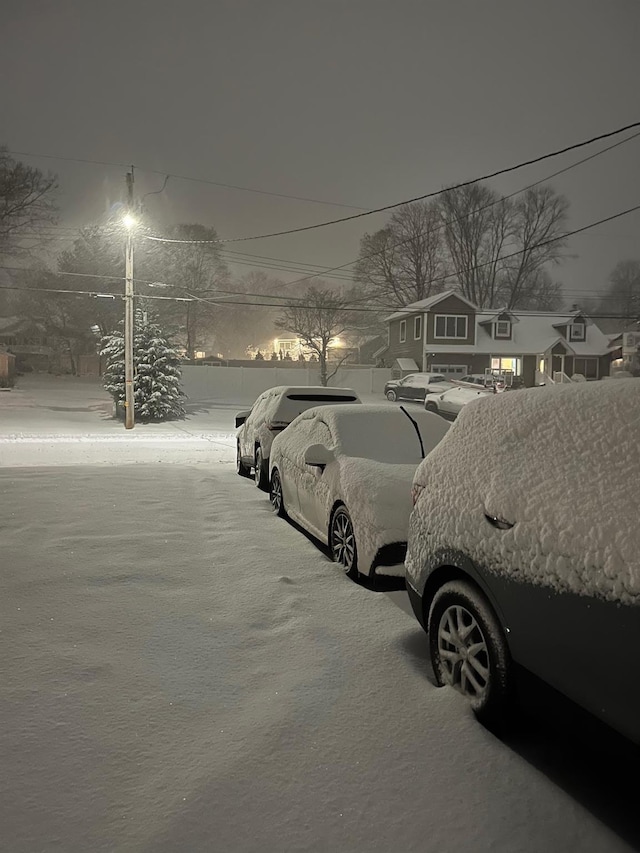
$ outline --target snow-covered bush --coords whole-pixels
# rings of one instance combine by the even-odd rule
[[[182,402],[185,396],[180,387],[181,372],[177,353],[163,335],[158,325],[148,319],[142,311],[136,311],[133,354],[134,368],[134,406],[135,418],[143,422],[184,418],[185,410]],[[125,390],[124,339],[122,330],[118,330],[103,338],[101,345],[101,355],[108,360],[102,383],[113,399],[117,408],[124,407]]]

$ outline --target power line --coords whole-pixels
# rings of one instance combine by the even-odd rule
[[[170,178],[209,185],[256,194],[304,202],[365,211],[369,208],[342,203],[270,191],[261,189],[226,183],[204,178],[182,175],[166,171],[135,166],[137,172],[160,175],[165,177],[165,184],[162,189],[164,190],[167,182]],[[110,166],[122,168],[130,168],[131,164],[54,155],[50,154],[34,153],[8,150],[7,153],[18,156],[47,159],[96,165]],[[150,195],[155,193],[146,193]]]
[[[204,240],[184,240],[165,238],[157,236],[145,235],[147,239],[170,243],[183,243],[187,244],[208,243],[223,243],[238,242],[282,236],[313,230],[361,218],[394,209],[398,207],[424,200],[458,189],[497,177],[543,161],[611,137],[632,129],[640,127],[639,121],[590,138],[563,148],[552,151],[545,154],[455,185],[408,199],[348,216],[297,228],[246,237],[218,239],[210,241]]]
[[[26,293],[33,292],[50,294],[85,295],[92,297],[115,299],[124,299],[124,294],[115,294],[84,290],[76,290],[56,288],[41,288],[0,285],[0,290],[11,290]],[[193,295],[189,297],[161,296],[147,294],[138,296],[142,299],[182,302],[200,302],[216,307],[221,307],[218,303]],[[242,301],[226,303],[251,307],[275,307],[282,308],[289,307],[318,308],[313,305],[300,305],[296,303],[288,305]],[[628,313],[599,312],[588,314],[591,319],[635,319],[635,315]],[[526,311],[527,316],[544,317],[570,314],[569,310],[553,312],[545,311]],[[382,309],[368,308],[355,308],[346,306],[340,310],[359,312],[378,312]],[[482,313],[487,313],[493,309],[482,309]],[[393,310],[391,307],[386,310]]]
[[[458,218],[440,223],[434,228],[430,228],[420,233],[425,237],[437,232],[448,226],[460,223],[467,219],[531,189],[605,153],[640,136],[640,131],[622,140],[617,142],[534,182],[525,186],[482,207],[477,208]],[[393,243],[381,249],[332,268],[326,268],[319,275],[328,275],[345,269],[361,260],[367,260],[404,245],[415,238],[411,237]],[[303,277],[294,281],[285,283],[285,287],[301,283],[319,276],[314,274]]]
[[[542,247],[586,231],[640,210],[640,204],[573,230],[540,242],[536,247]],[[432,282],[441,282],[481,269],[498,261],[504,260],[524,254],[528,250],[518,250],[490,261],[475,265],[466,269],[451,273],[432,279]],[[109,276],[94,274],[61,271],[53,275],[66,275],[89,278],[120,281],[124,280],[122,276]],[[0,266],[0,269],[19,271],[43,272],[43,270],[19,267]],[[391,310],[397,313],[403,312],[414,313],[415,309],[390,306],[387,310]],[[366,311],[383,311],[384,307],[374,308],[345,308],[345,310]],[[160,283],[137,279],[137,283],[156,284]],[[264,305],[268,303],[257,303],[243,302],[238,304],[252,305],[250,304]],[[166,286],[188,291],[180,286],[168,284]],[[192,294],[187,294],[201,302],[207,302],[208,300],[198,298]],[[270,294],[265,294],[265,298],[283,298]],[[281,307],[281,303],[276,303],[276,307]],[[18,287],[11,287],[10,289],[21,289]],[[214,301],[209,303],[215,305]]]

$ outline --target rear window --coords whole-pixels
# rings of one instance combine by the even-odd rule
[[[328,394],[306,394],[300,393],[298,394],[290,394],[286,395],[286,399],[296,401],[306,401],[327,403],[328,402],[358,402],[358,398],[355,396]]]

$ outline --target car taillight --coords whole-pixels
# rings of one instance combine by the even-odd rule
[[[266,425],[270,431],[277,431],[285,429],[289,424],[289,422],[281,421],[268,421]]]
[[[414,507],[420,495],[424,489],[424,485],[418,484],[419,483],[414,483],[411,490],[412,502]]]

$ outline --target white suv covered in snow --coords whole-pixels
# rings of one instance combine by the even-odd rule
[[[268,468],[271,445],[275,436],[288,426],[298,415],[307,410],[318,406],[361,402],[353,390],[320,386],[302,386],[298,387],[278,386],[267,390],[258,397],[250,410],[239,412],[236,416],[235,422],[237,429],[237,472],[242,476],[248,476],[254,470],[256,486],[264,490],[268,487]]]
[[[463,692],[479,719],[495,723],[508,711],[517,663],[629,738],[640,743],[640,681],[637,677],[640,635],[640,379],[621,381],[565,384],[513,392],[464,408],[444,440],[428,455],[415,474],[413,491],[415,504],[410,520],[405,579],[415,614],[427,632],[434,671],[439,682]]]

